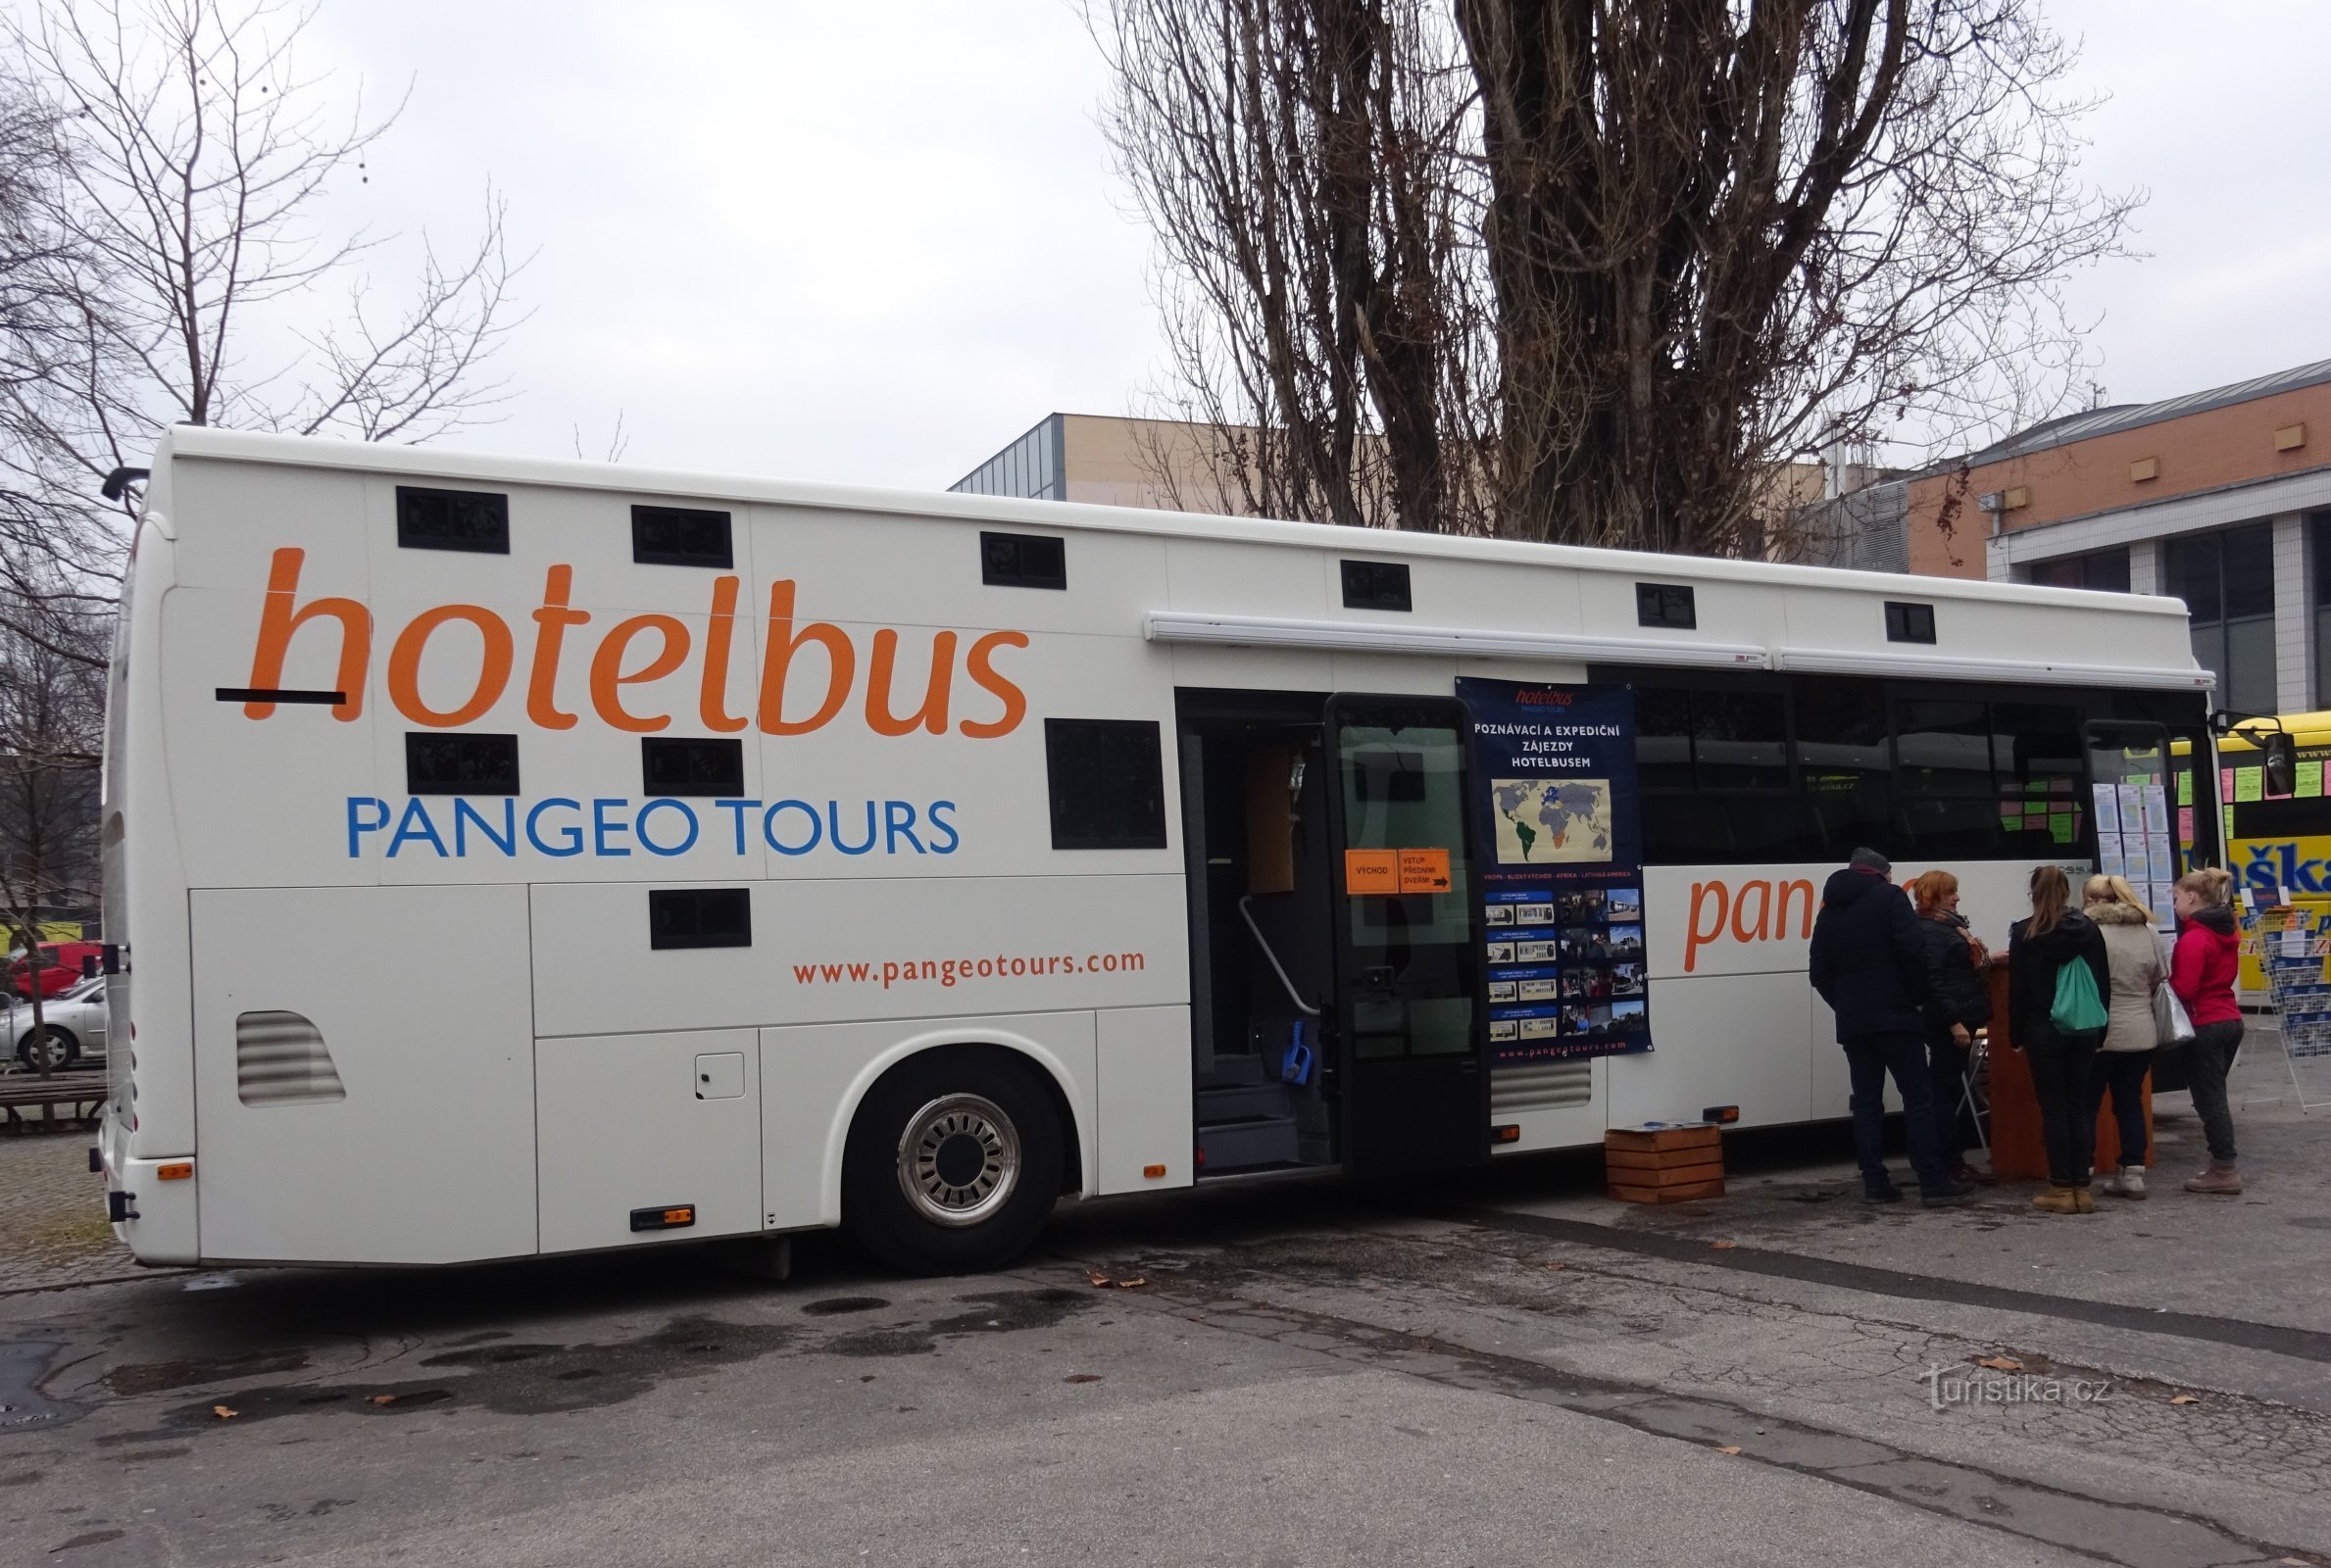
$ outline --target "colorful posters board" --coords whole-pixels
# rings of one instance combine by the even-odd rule
[[[1488,926],[1485,1004],[1493,1061],[1512,1062],[1586,1057],[1652,1050],[1636,779],[1635,716],[1632,693],[1626,687],[1536,684],[1461,677],[1456,692],[1471,711],[1474,727],[1472,768],[1482,842],[1474,847]]]

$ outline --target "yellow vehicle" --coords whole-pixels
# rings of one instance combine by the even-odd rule
[[[2263,721],[2239,728],[2218,740],[2227,865],[2242,885],[2283,889],[2289,894],[2331,894],[2331,794],[2326,794],[2326,762],[2331,760],[2331,710],[2282,715],[2275,722],[2296,742],[2296,762],[2290,792],[2275,795],[2264,764]],[[2262,994],[2266,984],[2256,955],[2243,956],[2242,989]]]

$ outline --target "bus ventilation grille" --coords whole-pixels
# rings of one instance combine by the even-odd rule
[[[307,1017],[292,1011],[272,1010],[240,1013],[236,1021],[236,1053],[238,1095],[243,1103],[255,1106],[341,1102],[347,1094],[320,1031]]]
[[[1592,1062],[1588,1058],[1495,1067],[1492,1074],[1491,1099],[1493,1119],[1502,1119],[1512,1113],[1587,1104],[1592,1099]]]

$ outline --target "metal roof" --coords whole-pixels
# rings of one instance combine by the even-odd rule
[[[1946,466],[1973,466],[2066,445],[2074,442],[2312,386],[2331,381],[2331,360],[2323,360],[2232,384],[2148,404],[2115,405],[2045,420]]]

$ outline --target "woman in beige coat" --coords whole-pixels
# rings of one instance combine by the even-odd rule
[[[2105,1196],[2145,1199],[2144,1173],[2149,1152],[2142,1090],[2158,1046],[2153,996],[2167,972],[2160,940],[2154,929],[2155,918],[2123,876],[2092,876],[2083,887],[2084,911],[2103,931],[2109,969],[2108,1023],[2090,1074],[2089,1115],[2095,1117],[2109,1093],[2120,1144],[2120,1170],[2101,1184]]]

